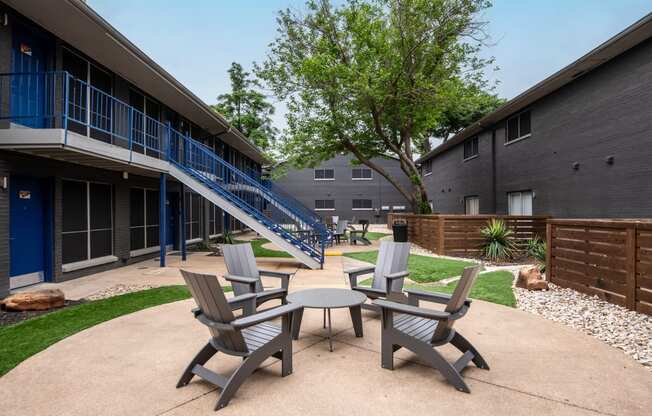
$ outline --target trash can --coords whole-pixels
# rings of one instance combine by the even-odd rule
[[[393,229],[393,236],[394,242],[408,242],[408,227],[407,223],[403,220],[395,220],[392,227]]]

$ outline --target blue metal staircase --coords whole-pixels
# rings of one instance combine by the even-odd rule
[[[171,165],[170,174],[186,185],[295,257],[311,268],[319,268],[323,266],[324,258],[324,247],[330,236],[330,232],[317,216],[311,213],[304,207],[272,191],[262,183],[241,171],[219,157],[210,148],[171,129],[169,134],[168,159]]]
[[[63,147],[68,146],[69,132],[82,136],[97,136],[106,143],[128,150],[130,164],[133,158],[144,160],[141,155],[169,162],[158,167],[169,165],[169,174],[311,268],[323,267],[325,245],[332,236],[318,216],[293,198],[275,192],[262,179],[244,173],[215,154],[213,150],[138,110],[113,96],[63,71],[0,74],[0,96],[11,96],[11,105],[0,104],[0,128],[24,127],[65,130]],[[36,95],[40,96],[39,105],[31,105]]]

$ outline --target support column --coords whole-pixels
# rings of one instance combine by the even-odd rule
[[[160,257],[160,267],[166,267],[166,246],[167,240],[166,236],[167,226],[167,219],[168,221],[166,210],[167,189],[166,184],[167,176],[164,172],[160,174],[159,193],[159,235]]]
[[[179,211],[180,244],[181,253],[181,257],[182,261],[186,261],[186,233],[185,226],[186,228],[185,219],[186,214],[185,211],[185,185],[182,185],[180,194]]]

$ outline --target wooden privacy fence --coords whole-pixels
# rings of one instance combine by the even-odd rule
[[[408,236],[409,240],[421,246],[438,254],[454,256],[474,256],[479,254],[483,241],[480,230],[486,226],[490,219],[500,219],[513,231],[516,243],[519,248],[523,248],[527,240],[537,236],[545,238],[547,216],[521,216],[499,215],[443,215],[439,214],[427,215],[405,214],[388,214],[388,224],[390,228],[395,220],[405,220],[408,225]]]
[[[547,236],[547,277],[553,283],[592,295],[596,295],[602,299],[646,314],[652,314],[652,220],[586,220],[554,219],[548,221]]]

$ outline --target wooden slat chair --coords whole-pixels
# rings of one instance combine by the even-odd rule
[[[196,319],[208,327],[211,337],[208,342],[193,359],[183,373],[177,384],[177,388],[187,385],[195,375],[220,388],[222,392],[215,406],[215,410],[225,407],[241,385],[268,357],[273,356],[282,360],[282,368],[281,373],[283,377],[292,373],[292,350],[290,326],[292,313],[302,307],[298,305],[285,305],[249,315],[244,315],[236,318],[232,311],[236,309],[255,310],[256,295],[252,293],[239,296],[227,300],[216,276],[193,273],[181,270],[184,279],[198,307],[193,310]],[[209,370],[203,365],[219,351],[227,355],[243,357],[243,361],[233,374],[227,377]],[[281,326],[267,322],[282,316]]]
[[[480,368],[489,370],[489,366],[477,350],[458,332],[453,327],[454,322],[465,315],[471,303],[467,296],[477,277],[480,266],[466,267],[453,294],[451,295],[412,290],[406,290],[408,297],[408,305],[385,300],[374,300],[374,304],[381,308],[381,364],[383,368],[393,370],[393,353],[402,347],[407,348],[429,363],[433,368],[438,369],[455,388],[470,394],[470,390],[460,374],[470,361]],[[464,354],[456,362],[450,363],[433,348],[450,343]],[[423,308],[419,307],[419,299],[446,305],[444,311]]]
[[[349,231],[349,238],[350,244],[356,244],[359,242],[364,245],[371,245],[371,242],[366,236],[369,226],[369,221],[365,220],[360,220],[359,224],[363,226],[361,230],[353,230]]]
[[[333,233],[333,239],[335,240],[336,244],[341,244],[342,239],[346,240],[346,233],[349,226],[348,224],[348,220],[340,219],[342,220],[338,220],[335,230]]]
[[[363,266],[358,268],[350,269],[344,271],[348,276],[351,289],[364,293],[368,298],[373,299],[386,298],[393,294],[401,294],[404,280],[409,274],[407,267],[410,249],[410,242],[404,242],[381,241],[377,259],[375,266]],[[371,287],[361,286],[358,285],[358,278],[373,273],[373,279]],[[378,310],[378,308],[368,304],[363,304],[362,308]]]
[[[228,273],[224,276],[226,280],[231,282],[234,292],[236,296],[248,293],[255,293],[257,306],[269,300],[278,299],[285,305],[289,283],[292,273],[261,270],[257,268],[256,261],[252,247],[250,243],[243,243],[241,244],[226,244],[222,246],[223,253]],[[262,283],[261,276],[275,277],[281,279],[281,288],[265,289]]]

